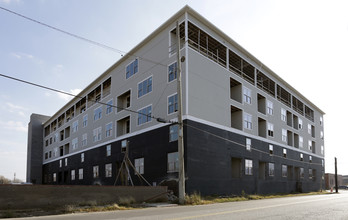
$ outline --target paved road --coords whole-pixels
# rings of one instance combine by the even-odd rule
[[[27,218],[20,218],[22,219],[59,220],[63,219],[82,220],[115,220],[119,219],[146,220],[152,220],[156,219],[167,220],[205,219],[258,219],[256,220],[265,219],[315,219],[348,219],[348,192],[344,191],[337,194],[318,195],[308,196],[303,196],[284,198],[269,199],[249,201],[195,206],[184,206],[170,207],[150,208],[133,210],[96,213],[71,214],[67,215]]]

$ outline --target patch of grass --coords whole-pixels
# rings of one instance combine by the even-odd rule
[[[220,196],[211,196],[203,197],[198,193],[196,192],[190,195],[186,195],[185,198],[185,205],[200,205],[217,203],[234,202],[240,201],[257,200],[264,199],[277,198],[286,197],[299,196],[314,195],[327,194],[329,193],[325,191],[321,192],[299,193],[287,194],[283,194],[261,195],[253,194],[255,195],[249,195],[242,191],[240,196],[236,196],[234,195],[222,197]]]
[[[119,205],[128,206],[129,206],[135,203],[135,199],[133,197],[129,196],[125,197],[120,197],[119,200]]]

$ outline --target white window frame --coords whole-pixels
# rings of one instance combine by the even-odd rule
[[[288,175],[287,167],[288,169],[287,165],[282,164],[282,171],[281,169],[282,173],[282,177],[287,177]]]
[[[167,173],[169,173],[178,172],[179,170],[179,165],[178,152],[172,152],[167,154]]]
[[[323,139],[324,139],[324,135],[323,131],[320,131],[320,138]]]
[[[253,161],[250,159],[245,159],[245,175],[249,175],[247,176],[253,175]]]
[[[106,104],[106,115],[107,115],[113,112],[113,99],[109,100]]]
[[[177,78],[177,62],[172,62],[174,63],[169,64],[167,70],[168,71],[167,78],[167,82],[169,83],[175,81]],[[170,69],[173,65],[174,66],[175,64],[175,67],[172,68],[174,68],[172,72]],[[170,79],[170,75],[173,75],[174,76],[173,79]]]
[[[135,75],[139,72],[139,59],[137,58],[133,60],[127,65],[126,64],[125,71],[125,79],[128,79]],[[133,69],[128,76],[127,72],[128,74],[127,68],[131,66],[133,64]],[[135,69],[135,65],[134,64],[137,63],[137,64]]]
[[[243,86],[243,102],[248,104],[252,104],[252,97],[251,99],[252,94],[251,89],[247,88],[248,87]]]
[[[274,149],[272,144],[269,144],[269,151],[271,155],[273,154],[274,150]]]
[[[273,102],[272,102],[269,100],[267,100],[267,114],[269,115],[273,115]]]
[[[100,107],[94,109],[94,121],[100,120],[102,117],[102,106],[98,106]]]
[[[65,158],[64,161],[65,166],[68,166],[68,158]]]
[[[137,119],[137,124],[138,126],[143,125],[152,121],[152,104],[149,105],[142,108],[137,111],[138,112]],[[147,110],[150,106],[150,111],[145,113],[140,114],[141,111],[146,110],[147,112]],[[146,120],[143,122],[141,119],[144,117],[146,117]],[[146,114],[147,116],[143,115]]]
[[[57,182],[57,174],[55,173],[53,173],[53,182]]]
[[[311,124],[308,124],[307,128],[308,126],[308,134],[312,135],[312,131],[311,126],[312,128]]]
[[[78,120],[77,120],[73,122],[72,125],[72,133],[74,133],[78,131]]]
[[[93,178],[98,178],[99,176],[99,166],[97,165],[95,166],[93,166]]]
[[[325,146],[321,145],[321,154],[324,155],[324,147]]]
[[[101,140],[102,132],[102,127],[99,127],[93,130],[93,141],[96,142]]]
[[[251,139],[250,138],[246,138],[246,150],[251,151]]]
[[[282,141],[286,143],[287,143],[287,130],[286,129],[282,129]]]
[[[177,93],[175,93],[167,97],[167,114],[170,115],[176,113],[178,110],[178,98]],[[172,98],[173,98],[173,102],[168,101]],[[173,111],[170,111],[170,107],[174,108],[173,109]],[[176,96],[176,101],[175,99]]]
[[[308,150],[312,151],[312,141],[310,140],[308,140]]]
[[[75,170],[71,170],[71,180],[74,181],[76,177]]]
[[[250,130],[252,130],[252,115],[244,112],[243,115],[243,120],[244,128]]]
[[[79,180],[83,180],[83,168],[80,168],[79,171]]]
[[[134,162],[135,166],[134,164],[136,171],[140,174],[144,174],[144,158],[142,157],[143,158],[138,158],[134,160]]]
[[[285,122],[287,122],[287,114],[285,109],[281,108],[281,120]]]
[[[83,116],[83,127],[87,127],[88,123],[88,114],[87,114]]]
[[[303,122],[301,118],[298,118],[298,128],[302,130],[303,126]]]
[[[112,177],[112,163],[108,163],[110,164],[105,164],[105,177],[108,178]]]
[[[283,157],[287,157],[287,149],[283,149]]]
[[[322,127],[323,125],[323,117],[321,115],[319,119],[319,123]]]
[[[109,156],[111,156],[111,144],[108,144],[106,147],[106,154],[107,158]]]
[[[82,152],[80,157],[81,159],[81,163],[83,163],[85,159],[85,154],[83,153]]]
[[[105,125],[105,137],[111,137],[113,133],[113,122],[111,122]]]
[[[71,142],[72,148],[74,150],[78,148],[78,137],[74,138]]]
[[[274,137],[274,125],[271,123],[267,122],[267,133],[268,137]]]
[[[269,162],[268,165],[268,176],[273,177],[275,173],[275,164],[271,162]]]
[[[146,95],[151,93],[153,90],[153,79],[152,75],[148,77],[142,81],[137,84],[137,97],[138,99]],[[147,86],[146,86],[144,91],[144,85],[143,85],[146,81],[147,82]],[[141,85],[141,88],[142,94],[139,94],[139,91]],[[151,84],[148,83],[150,80]]]
[[[88,146],[87,145],[87,133],[86,133],[82,135],[82,147]]]
[[[173,142],[178,140],[178,131],[179,127],[178,124],[174,124],[174,125],[169,126],[169,142]]]
[[[303,137],[301,136],[299,136],[299,147],[302,148],[303,148]]]

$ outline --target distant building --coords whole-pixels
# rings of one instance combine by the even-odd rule
[[[28,145],[31,155],[39,155],[27,159],[40,166],[32,166],[28,178],[33,179],[32,174],[42,174],[42,183],[38,176],[36,183],[51,184],[92,184],[113,185],[122,162],[121,142],[126,140],[129,144],[129,157],[138,172],[142,174],[148,182],[154,185],[174,185],[178,175],[178,152],[177,148],[178,128],[176,124],[160,123],[150,116],[163,118],[168,121],[177,119],[177,102],[176,79],[177,75],[176,38],[176,21],[180,22],[181,54],[186,59],[182,64],[184,132],[185,148],[186,192],[191,194],[195,191],[205,194],[240,194],[243,190],[247,193],[272,193],[320,190],[324,173],[324,137],[323,118],[324,112],[215,26],[187,5],[173,16],[95,80],[78,95],[38,127],[38,132],[43,131],[36,145]],[[129,171],[134,183],[138,185],[142,184],[133,171]],[[289,60],[289,65],[295,65],[293,60]]]
[[[335,189],[335,174],[325,173],[325,189],[329,190],[330,189],[332,188]],[[337,175],[338,186],[342,186],[344,185],[343,182],[343,176],[341,175]]]

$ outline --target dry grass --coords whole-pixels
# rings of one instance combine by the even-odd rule
[[[255,200],[266,199],[275,198],[288,197],[299,196],[314,195],[327,194],[329,193],[325,191],[321,192],[299,193],[291,194],[283,194],[263,195],[249,195],[242,191],[241,196],[233,196],[223,197],[213,196],[203,197],[198,193],[196,192],[190,195],[185,196],[185,205],[200,205],[218,203],[233,202],[242,201]]]

